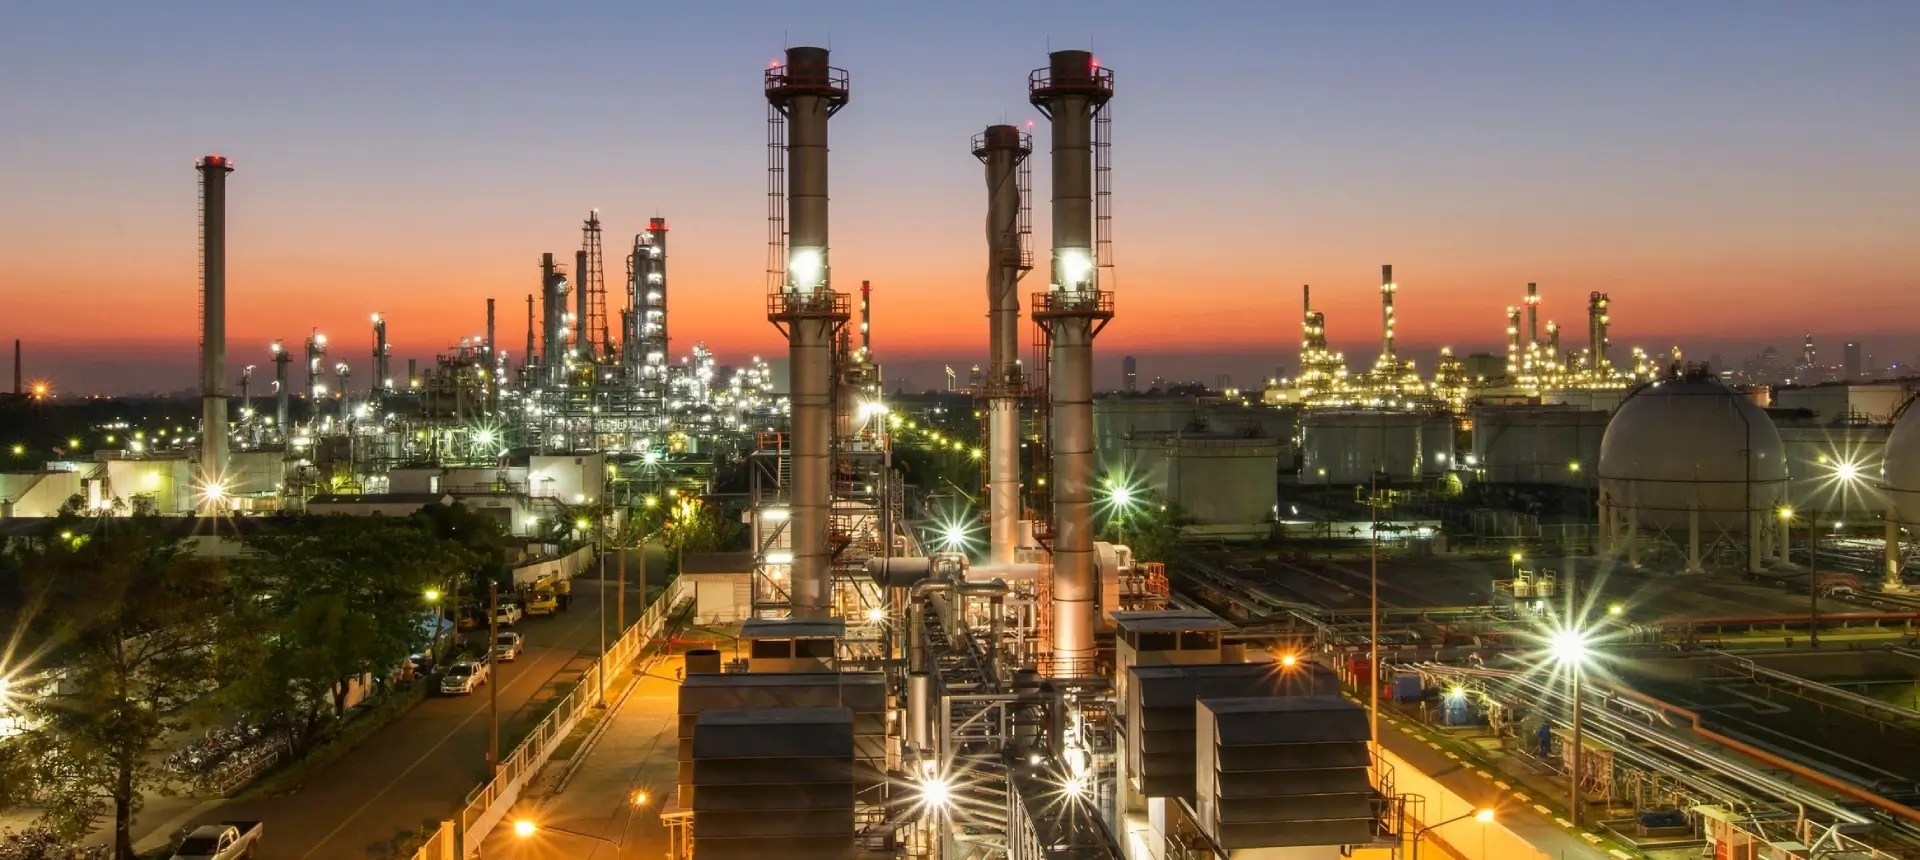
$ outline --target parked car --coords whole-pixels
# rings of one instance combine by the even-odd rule
[[[263,823],[258,821],[229,821],[216,824],[202,825],[192,830],[172,855],[172,860],[240,860],[254,857],[263,833]]]
[[[514,661],[523,650],[523,639],[520,634],[513,632],[499,633],[496,639],[493,651],[494,658],[499,661],[506,662]]]
[[[503,604],[498,607],[495,614],[495,623],[502,627],[513,627],[525,615],[518,604]]]
[[[443,674],[440,685],[441,694],[460,695],[470,694],[487,682],[489,671],[489,661],[463,661],[453,665]]]

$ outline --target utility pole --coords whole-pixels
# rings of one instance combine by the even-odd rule
[[[1580,827],[1583,815],[1583,796],[1581,786],[1584,754],[1583,743],[1582,702],[1584,667],[1583,658],[1571,664],[1571,757],[1569,767],[1569,818],[1575,828]],[[1580,609],[1584,604],[1579,601],[1577,589],[1577,568],[1570,558],[1566,570],[1566,609],[1562,616],[1570,620],[1566,623],[1584,639],[1585,628]]]
[[[1370,544],[1370,655],[1369,671],[1370,733],[1374,756],[1380,756],[1379,715],[1379,692],[1382,681],[1380,662],[1379,638],[1378,555],[1378,532],[1379,520],[1377,502],[1377,486],[1378,468],[1377,463],[1369,480]]]
[[[1809,541],[1810,545],[1809,574],[1810,615],[1809,636],[1810,647],[1816,650],[1819,646],[1818,626],[1819,622],[1819,605],[1818,600],[1820,588],[1817,570],[1817,557],[1819,546],[1819,536],[1818,523],[1819,509],[1809,511]]]
[[[606,677],[608,670],[606,636],[607,627],[605,611],[606,607],[604,541],[606,516],[603,512],[597,519],[594,539],[598,565],[599,616],[597,625],[600,633],[599,667],[597,673],[598,707],[604,709],[606,705]]]
[[[488,680],[490,724],[488,762],[490,774],[497,775],[499,768],[499,728],[498,693],[500,678],[496,675],[500,670],[500,663],[492,658],[494,646],[498,639],[498,581],[489,581],[489,639],[486,645],[489,665],[489,676]]]
[[[624,598],[625,592],[627,552],[626,540],[621,539],[619,548],[620,554],[617,561],[618,573],[618,584],[616,594],[616,632],[624,635],[626,625],[625,621]]]

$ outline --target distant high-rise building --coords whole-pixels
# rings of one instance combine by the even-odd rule
[[[981,366],[976,364],[972,366],[969,372],[968,383],[968,387],[970,391],[978,392],[982,389],[983,381],[983,374]]]
[[[1812,333],[1807,333],[1804,337],[1801,363],[1802,367],[1811,368],[1817,364],[1817,355],[1813,340]]]
[[[1123,390],[1128,393],[1137,393],[1137,362],[1134,356],[1129,355],[1123,358]]]
[[[1224,392],[1232,387],[1232,380],[1230,374],[1218,374],[1216,378],[1216,390]]]
[[[1859,342],[1846,342],[1843,348],[1843,356],[1842,375],[1844,380],[1853,381],[1859,378],[1862,368],[1862,349]]]

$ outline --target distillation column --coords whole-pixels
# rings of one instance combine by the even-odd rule
[[[988,488],[989,562],[997,566],[1014,563],[1019,517],[1019,405],[1026,386],[1018,364],[1019,281],[1026,271],[1021,239],[1022,169],[1032,150],[1031,139],[1012,125],[993,125],[973,141],[973,154],[983,162],[988,193],[987,236],[989,252],[988,287],[990,338],[988,373]]]
[[[1393,301],[1397,286],[1393,280],[1391,264],[1383,264],[1381,277],[1382,341],[1380,366],[1387,369],[1394,369],[1394,362],[1397,357],[1394,340],[1395,328]]]
[[[288,369],[291,357],[281,341],[276,340],[271,345],[272,360],[275,366],[275,420],[276,430],[284,441],[291,440],[292,435],[289,429],[289,378]]]
[[[1591,346],[1589,356],[1590,365],[1589,370],[1597,374],[1605,374],[1611,370],[1606,350],[1609,344],[1607,331],[1608,323],[1607,307],[1609,299],[1607,294],[1590,292],[1588,312]]]
[[[220,485],[227,477],[229,443],[225,381],[225,196],[226,177],[234,170],[231,161],[223,156],[209,155],[196,164],[202,183],[202,277],[201,385],[202,407],[200,480],[207,502],[218,503],[224,495]]]
[[[1538,313],[1539,297],[1536,283],[1528,283],[1525,301],[1526,311],[1527,345],[1530,350],[1536,347],[1539,343]]]
[[[825,617],[832,607],[829,538],[831,503],[831,450],[834,416],[831,351],[836,330],[850,319],[846,297],[831,291],[829,248],[828,119],[848,102],[850,94],[846,72],[830,66],[827,48],[796,47],[786,50],[786,63],[765,71],[764,94],[783,122],[770,125],[770,134],[785,132],[786,221],[787,235],[784,281],[769,299],[769,318],[789,339],[792,480],[789,524],[791,549],[790,604],[793,617]]]
[[[633,322],[643,397],[652,416],[648,429],[650,433],[664,431],[668,425],[669,373],[669,341],[666,274],[667,228],[664,218],[650,218],[647,231],[636,236],[634,249]]]
[[[1092,673],[1097,595],[1093,513],[1092,347],[1095,336],[1112,315],[1112,294],[1099,289],[1094,237],[1095,119],[1113,95],[1113,72],[1098,65],[1089,51],[1070,50],[1051,53],[1049,66],[1030,74],[1030,101],[1049,118],[1052,140],[1052,249],[1049,290],[1035,297],[1034,317],[1047,330],[1051,346],[1048,384],[1052,494],[1052,647],[1056,677],[1076,677]]]
[[[376,312],[371,315],[374,340],[372,359],[374,371],[369,393],[371,397],[393,389],[389,366],[390,347],[387,337],[386,323],[381,313]]]

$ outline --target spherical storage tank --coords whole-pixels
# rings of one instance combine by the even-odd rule
[[[1302,469],[1299,480],[1302,486],[1366,484],[1377,469],[1388,481],[1416,481],[1422,474],[1423,416],[1416,412],[1356,411],[1311,412],[1302,419]]]
[[[1622,520],[1634,520],[1640,530],[1675,530],[1683,541],[1694,511],[1698,511],[1700,531],[1743,532],[1768,530],[1772,514],[1784,500],[1788,475],[1782,438],[1767,414],[1747,396],[1733,391],[1703,373],[1654,382],[1629,396],[1615,413],[1602,438],[1598,473],[1602,507]]]
[[[1887,440],[1884,455],[1882,484],[1888,504],[1888,519],[1898,523],[1910,525],[1920,524],[1920,409],[1910,404],[1898,417]]]

